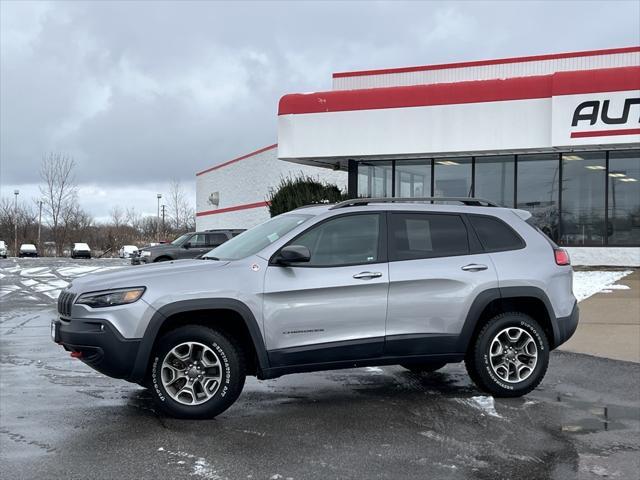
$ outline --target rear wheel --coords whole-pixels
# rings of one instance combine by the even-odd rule
[[[161,262],[169,261],[173,260],[171,258],[166,256],[162,256],[154,260],[154,263]]]
[[[547,337],[540,324],[528,315],[518,312],[511,312],[498,315],[490,320],[481,330],[473,341],[465,360],[467,371],[474,382],[483,390],[500,397],[515,397],[523,395],[535,389],[542,380],[547,370],[549,358],[549,345]]]
[[[241,393],[245,380],[245,363],[241,348],[236,345],[233,339],[216,330],[198,325],[187,325],[167,333],[161,338],[153,356],[151,375],[151,391],[155,401],[161,410],[174,417],[195,419],[212,418],[229,408]]]
[[[401,364],[401,366],[410,371],[416,374],[431,373],[441,369],[446,365],[446,362],[431,362],[427,363],[405,364]]]

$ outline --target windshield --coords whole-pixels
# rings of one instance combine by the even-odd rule
[[[290,214],[278,216],[243,233],[233,238],[221,245],[215,248],[202,257],[205,258],[224,260],[235,260],[247,257],[260,251],[312,217],[312,215]]]
[[[180,245],[188,238],[190,238],[191,234],[187,233],[188,234],[184,234],[173,241],[170,243],[173,245],[179,246]]]

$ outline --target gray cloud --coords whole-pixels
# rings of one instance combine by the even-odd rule
[[[0,171],[3,194],[15,186],[37,183],[40,158],[46,151],[65,151],[78,160],[78,182],[102,189],[155,189],[174,176],[192,184],[195,171],[276,141],[276,113],[278,97],[289,92],[329,89],[333,71],[425,64],[640,44],[640,5],[636,2],[370,2],[79,2],[22,2],[4,1],[0,3],[0,98]],[[110,206],[110,200],[91,206],[94,214],[103,216]],[[154,210],[153,197],[140,210]]]

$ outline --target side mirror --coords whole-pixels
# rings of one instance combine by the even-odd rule
[[[191,244],[190,242],[186,242],[183,246],[183,248],[187,249],[191,248]]]
[[[276,258],[276,263],[283,265],[287,265],[293,263],[299,263],[310,262],[311,254],[309,250],[306,246],[298,245],[290,245],[281,249],[279,253]]]

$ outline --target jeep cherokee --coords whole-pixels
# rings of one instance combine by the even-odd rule
[[[106,375],[148,386],[161,411],[182,418],[212,418],[227,409],[241,393],[247,374],[266,379],[297,372],[396,364],[416,372],[433,372],[448,363],[464,361],[469,375],[480,389],[497,396],[521,396],[540,384],[548,366],[549,352],[567,340],[577,328],[578,306],[572,291],[572,271],[568,255],[528,222],[529,212],[499,207],[480,199],[353,199],[339,204],[305,207],[273,218],[215,248],[199,260],[183,260],[95,274],[75,279],[58,299],[59,318],[52,322],[52,337],[74,356]]]

